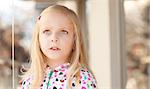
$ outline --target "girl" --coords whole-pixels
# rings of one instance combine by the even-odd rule
[[[35,33],[34,31],[31,52],[31,65],[29,69],[25,75],[23,79],[22,85],[22,89],[73,89],[96,89],[96,83],[95,79],[91,73],[87,68],[86,56],[85,54],[84,45],[81,33],[80,25],[79,20],[76,14],[71,10],[63,6],[57,5],[52,5],[47,8],[42,12],[37,21],[36,26]]]

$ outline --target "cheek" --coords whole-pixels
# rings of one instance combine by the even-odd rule
[[[65,37],[67,38],[63,38],[61,41],[62,45],[61,43],[62,46],[63,44],[64,50],[72,50],[74,41],[73,37]]]
[[[47,48],[47,42],[48,42],[43,36],[39,36],[39,41],[41,49],[43,50]]]

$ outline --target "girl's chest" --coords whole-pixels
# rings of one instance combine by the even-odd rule
[[[67,89],[67,82],[66,71],[64,70],[59,71],[55,70],[54,71],[50,71],[46,74],[45,75],[43,80],[40,86],[40,89]]]

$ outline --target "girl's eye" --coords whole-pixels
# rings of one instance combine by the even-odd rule
[[[64,30],[62,30],[62,33],[67,34],[68,34],[68,31]]]
[[[50,30],[44,30],[43,33],[46,34],[50,34]]]

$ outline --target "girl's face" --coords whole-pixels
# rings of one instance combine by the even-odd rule
[[[64,61],[63,62],[67,61],[70,54],[72,50],[74,42],[74,32],[73,25],[71,21],[65,14],[56,12],[51,12],[53,13],[47,13],[41,16],[40,20],[39,21],[40,28],[39,35],[39,40],[41,49],[44,54],[49,60],[50,61],[56,61],[60,62]]]

